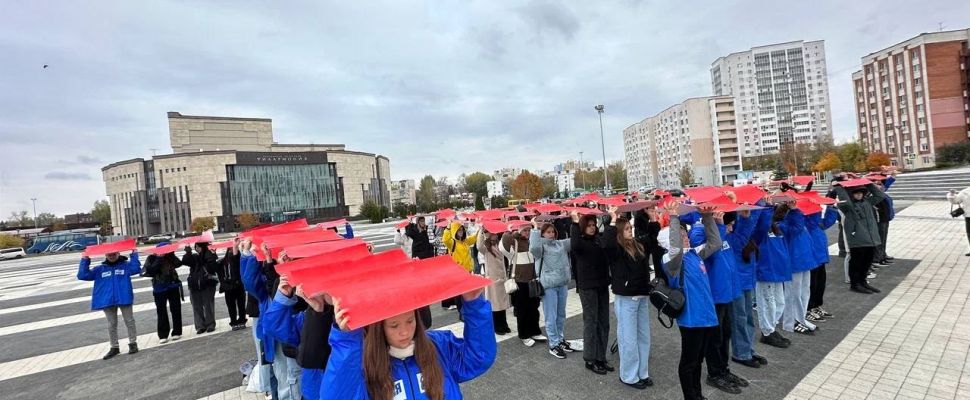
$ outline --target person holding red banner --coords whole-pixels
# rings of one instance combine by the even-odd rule
[[[315,400],[319,399],[324,375],[331,352],[331,347],[328,341],[334,320],[333,307],[325,302],[323,296],[311,297],[304,294],[301,288],[292,286],[287,280],[285,276],[281,276],[277,293],[263,316],[262,321],[268,333],[276,340],[298,349],[296,360],[301,369],[300,388],[303,399]],[[309,306],[306,310],[296,312],[294,308],[301,300]]]
[[[132,307],[134,296],[130,277],[137,275],[141,272],[141,265],[137,250],[133,250],[128,257],[121,256],[118,252],[105,253],[105,260],[98,266],[91,268],[91,259],[87,256],[82,257],[78,267],[77,279],[87,281],[93,281],[92,301],[91,309],[103,311],[109,324],[109,338],[110,350],[102,359],[107,360],[120,354],[117,329],[118,325],[118,312],[120,311],[126,325],[129,343],[129,354],[134,354],[139,351],[137,343],[137,332]]]
[[[615,370],[606,360],[610,327],[609,303],[610,265],[604,246],[604,240],[597,228],[596,215],[587,214],[581,217],[577,211],[573,211],[571,216],[572,223],[570,229],[571,248],[575,263],[575,280],[582,307],[584,328],[584,351],[583,356],[586,368],[594,373],[602,375]]]
[[[511,278],[515,280],[518,288],[511,296],[512,303],[517,325],[518,337],[526,347],[532,347],[537,342],[547,341],[547,337],[543,335],[539,323],[540,312],[539,314],[540,298],[536,297],[530,297],[529,293],[528,282],[535,278],[535,259],[529,251],[530,246],[529,235],[532,226],[528,224],[522,224],[513,232],[503,235],[500,250],[507,259],[512,271]]]
[[[214,300],[218,278],[219,265],[215,254],[208,249],[208,243],[198,242],[192,247],[186,246],[182,260],[182,264],[190,267],[190,272],[187,280],[190,293],[190,300],[193,310],[195,328],[197,334],[214,332],[216,327],[214,304]],[[192,252],[194,246],[196,254]]]
[[[240,271],[240,256],[237,242],[229,249],[227,249],[223,257],[218,263],[220,267],[218,271],[219,281],[219,292],[224,294],[224,296],[230,320],[230,326],[233,331],[245,329],[247,322],[245,311],[247,296],[241,280]]]
[[[485,290],[485,297],[491,304],[492,309],[494,332],[499,335],[511,334],[512,330],[508,325],[506,317],[506,311],[510,306],[510,298],[503,285],[508,279],[503,258],[499,248],[502,231],[494,232],[483,226],[477,236],[476,248],[484,260],[484,275],[495,282]],[[502,224],[497,223],[500,227]]]
[[[564,326],[566,315],[567,286],[571,278],[571,265],[569,256],[570,246],[570,239],[559,240],[556,228],[551,223],[544,223],[540,226],[538,221],[532,220],[534,229],[531,231],[529,240],[530,244],[529,249],[536,261],[537,267],[537,278],[543,289],[542,302],[550,355],[563,360],[567,354],[575,351],[564,338]]]
[[[468,235],[468,230],[460,221],[452,221],[444,231],[442,236],[442,240],[451,258],[468,272],[472,272],[474,267],[474,263],[471,250],[477,241],[478,234]],[[456,298],[446,300],[441,303],[442,307],[453,309],[461,307],[461,300]]]
[[[759,238],[758,263],[756,269],[756,301],[761,332],[761,342],[774,347],[783,348],[789,347],[791,342],[777,331],[777,327],[781,320],[786,303],[785,293],[789,288],[792,277],[790,254],[785,236],[789,233],[788,223],[786,217],[790,210],[789,204],[783,203],[765,210],[771,214],[771,218],[762,220],[767,226],[759,230],[764,232],[764,236]]]
[[[826,270],[826,264],[830,261],[828,249],[828,241],[825,231],[836,224],[838,212],[833,206],[826,206],[822,213],[817,213],[807,216],[807,228],[812,240],[812,253],[818,266],[810,271],[810,294],[808,304],[809,311],[806,319],[811,322],[818,322],[834,316],[822,308],[827,277]]]
[[[182,332],[181,301],[185,298],[182,294],[182,284],[178,275],[177,268],[181,266],[181,262],[175,255],[173,251],[161,255],[151,254],[146,259],[143,275],[151,278],[157,315],[157,334],[161,343],[167,343],[170,336],[173,341],[181,338]],[[170,245],[166,241],[157,245],[156,249]],[[171,325],[168,315],[171,311]]]
[[[408,224],[405,228],[405,235],[412,240],[412,247],[411,256],[420,259],[430,258],[435,256],[435,249],[431,242],[428,231],[428,227],[424,216],[417,217],[415,223]]]
[[[875,247],[881,244],[874,206],[885,200],[885,194],[872,183],[864,184],[851,181],[835,182],[834,192],[840,200],[838,207],[843,218],[844,235],[849,252],[849,259],[848,264],[850,283],[850,290],[857,293],[866,294],[878,293],[880,291],[868,284],[867,277],[869,268],[873,260]]]
[[[812,240],[806,226],[806,217],[801,209],[803,200],[799,200],[785,218],[789,229],[785,236],[789,250],[791,274],[792,278],[789,288],[786,292],[785,307],[782,317],[782,330],[811,336],[819,328],[814,324],[806,320],[810,290],[810,282],[811,270],[818,267],[817,260],[813,253]]]
[[[335,324],[330,333],[331,354],[321,388],[320,398],[326,400],[365,399],[381,400],[402,399],[416,400],[425,399],[439,400],[463,398],[459,384],[472,380],[485,373],[494,363],[497,347],[490,316],[491,305],[482,295],[480,288],[460,296],[465,303],[462,311],[465,323],[462,338],[457,337],[449,331],[426,331],[418,321],[416,309],[359,329],[349,330],[347,311],[341,308],[339,300],[334,302]]]

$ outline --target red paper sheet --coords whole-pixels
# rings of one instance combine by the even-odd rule
[[[533,217],[535,214],[531,212],[519,212],[513,211],[511,212],[507,212],[504,214],[504,218],[508,220],[512,218],[516,218],[523,219],[527,217]]]
[[[90,257],[104,255],[112,253],[119,253],[131,250],[135,250],[137,247],[134,238],[122,241],[98,245],[89,246],[83,251],[82,256],[85,257]]]
[[[801,186],[805,186],[814,181],[816,177],[812,176],[792,176],[791,178],[792,182],[796,184]]]
[[[867,174],[864,178],[874,181],[882,181],[887,179],[888,177],[885,175],[874,173],[870,173],[872,174]]]
[[[530,221],[518,220],[513,220],[508,222],[509,230],[514,231],[515,231],[521,228],[519,227],[526,226],[532,226],[532,223]]]
[[[707,202],[703,203],[704,206],[712,205],[716,207],[716,211],[723,212],[730,212],[735,211],[738,207],[738,205],[725,195],[719,197]]]
[[[231,240],[230,241],[226,241],[213,243],[209,245],[209,249],[214,251],[219,249],[230,248],[234,246],[235,242]]]
[[[502,218],[506,212],[505,210],[497,209],[492,209],[490,210],[486,210],[477,212],[478,217],[482,219],[491,220],[498,220]]]
[[[306,219],[296,220],[279,224],[256,228],[242,233],[239,237],[259,237],[297,231],[301,229],[306,228],[309,226]]]
[[[602,205],[613,206],[620,206],[628,204],[624,199],[618,198],[603,198],[605,199],[596,200],[597,203]]]
[[[328,241],[291,246],[284,248],[288,257],[294,259],[311,257],[353,247],[360,247],[367,251],[367,243],[360,239],[355,238],[353,239]]]
[[[410,222],[409,220],[404,220],[395,225],[395,228],[400,229],[402,229],[406,227]]]
[[[699,188],[689,188],[683,189],[684,193],[692,200],[697,203],[702,203],[710,201],[722,195],[722,188],[716,187],[701,187]]]
[[[812,201],[807,199],[800,199],[796,201],[796,208],[802,211],[805,216],[810,215],[821,212],[823,210],[819,205]]]
[[[438,219],[448,219],[453,218],[456,216],[456,212],[454,210],[450,209],[441,209],[443,210],[438,210],[435,214]]]
[[[632,212],[656,206],[658,202],[650,200],[651,201],[640,201],[632,203],[625,204],[618,207],[618,212]]]
[[[329,229],[342,227],[347,223],[347,219],[339,219],[341,220],[330,221],[319,224],[320,227],[324,229]]]
[[[175,252],[181,249],[185,246],[183,246],[177,243],[166,245],[164,246],[151,248],[144,251],[145,254],[149,254],[162,255]]]
[[[572,213],[574,210],[582,215],[588,214],[593,215],[601,215],[606,213],[598,209],[585,207],[565,207],[566,213]]]
[[[833,205],[838,202],[834,199],[829,198],[821,196],[818,192],[812,191],[807,191],[800,194],[803,198],[813,201],[817,204],[824,205]]]
[[[540,204],[539,206],[535,207],[535,211],[541,213],[550,214],[548,213],[558,212],[562,211],[562,207],[558,205],[554,204]]]
[[[313,296],[323,293],[335,282],[340,282],[357,279],[359,275],[373,270],[385,272],[388,279],[393,279],[392,273],[395,267],[413,261],[400,249],[394,249],[360,258],[336,257],[337,261],[327,259],[327,255],[315,257],[320,259],[320,263],[316,267],[297,269],[289,272],[289,280],[296,285],[302,285],[304,293]],[[440,256],[449,258],[451,256]]]
[[[373,270],[359,274],[352,280],[344,281],[327,287],[327,292],[337,300],[346,312],[349,329],[357,329],[406,312],[491,285],[493,282],[487,278],[468,273],[448,256],[440,256],[431,259],[415,261],[392,269]]]
[[[736,209],[733,211],[748,211],[764,209],[765,207],[758,206],[745,204],[741,204],[743,205],[738,205]]]
[[[508,231],[508,225],[504,223],[498,221],[492,220],[485,220],[482,224],[483,228],[488,232],[497,234],[500,233]]]
[[[736,195],[738,203],[755,204],[766,196],[768,194],[759,187],[755,185],[744,185],[726,189],[731,191]]]
[[[210,243],[214,242],[213,232],[211,230],[205,232],[200,235],[189,237],[184,238],[176,242],[182,246],[189,246],[193,245],[197,243]]]
[[[855,179],[847,180],[845,181],[837,182],[840,186],[847,187],[854,187],[863,186],[873,183],[869,179],[863,178],[857,178]]]
[[[293,271],[319,267],[325,265],[355,260],[361,259],[373,255],[367,250],[366,245],[364,247],[356,246],[340,249],[325,253],[289,261],[282,263],[276,265],[275,269],[280,275],[285,275],[289,278],[293,277]],[[301,281],[298,276],[296,281]]]
[[[567,215],[558,215],[542,214],[540,215],[535,217],[534,220],[540,222],[550,222],[559,219],[569,218],[571,216]]]

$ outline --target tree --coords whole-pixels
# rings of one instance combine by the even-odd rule
[[[196,233],[201,233],[210,230],[214,229],[215,225],[214,219],[211,217],[196,217],[191,222],[191,230]]]
[[[55,215],[48,212],[44,212],[37,215],[37,225],[46,227],[54,224],[58,222],[59,218]]]
[[[833,171],[840,170],[842,166],[841,161],[838,156],[835,152],[828,152],[822,159],[815,163],[813,167],[813,171],[820,172]]]
[[[962,141],[964,142],[953,143],[940,146],[936,148],[936,165],[942,167],[947,167],[970,164],[970,141]]]
[[[483,200],[484,196],[480,196],[476,195],[475,198],[475,209],[476,211],[485,210],[485,206]]]
[[[875,152],[868,155],[866,159],[866,166],[869,171],[880,171],[882,166],[887,166],[891,164],[890,156],[888,154],[881,152]]]
[[[694,183],[695,179],[693,168],[689,165],[684,164],[678,172],[678,176],[681,187],[686,187]]]
[[[379,223],[388,217],[389,211],[386,206],[379,205],[372,200],[366,200],[361,206],[361,214],[367,218],[373,223]]]
[[[776,154],[746,157],[743,157],[742,164],[746,170],[753,171],[767,171],[776,169],[780,163],[780,157]]]
[[[609,181],[612,188],[619,189],[628,189],[627,176],[627,171],[622,161],[617,161],[610,164],[607,169],[607,173],[609,177]]]
[[[67,226],[63,221],[63,219],[61,219],[52,225],[51,226],[51,231],[55,232],[67,230]]]
[[[473,193],[478,197],[487,196],[487,182],[493,179],[492,177],[482,172],[475,172],[465,177],[464,182],[464,191]]]
[[[107,200],[99,200],[95,202],[91,211],[92,218],[98,223],[101,228],[100,235],[105,236],[112,234],[111,214],[110,205]]]
[[[865,161],[866,157],[866,149],[859,143],[856,142],[852,143],[847,143],[840,146],[838,152],[839,158],[840,158],[843,170],[850,170],[861,171],[866,169]]]
[[[29,216],[28,212],[24,210],[12,212],[8,220],[9,224],[8,225],[12,227],[26,228],[27,227],[34,227],[33,218]]]
[[[541,179],[536,175],[526,170],[518,176],[513,181],[510,189],[513,197],[517,199],[526,199],[532,201],[539,199],[543,194],[543,184]]]
[[[555,198],[555,196],[558,191],[558,186],[556,182],[556,178],[552,176],[541,177],[542,187],[542,198]]]
[[[20,237],[15,235],[5,234],[0,234],[0,248],[23,247],[24,245],[24,240]]]
[[[779,165],[773,172],[771,179],[774,180],[783,180],[788,178],[789,177],[789,173],[787,169],[783,166]]]
[[[260,224],[259,216],[253,213],[249,212],[245,212],[238,215],[235,219],[238,226],[243,230],[247,230],[257,226]]]
[[[494,209],[503,208],[508,207],[508,200],[506,197],[502,196],[495,196],[491,198],[491,208]]]
[[[426,212],[435,211],[436,204],[436,194],[435,192],[437,183],[433,177],[429,175],[427,175],[421,179],[418,190],[416,192],[416,200],[418,208],[421,212]]]

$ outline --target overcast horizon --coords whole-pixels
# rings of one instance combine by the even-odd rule
[[[709,67],[717,57],[763,45],[799,40],[825,40],[834,139],[845,142],[856,133],[850,73],[859,68],[861,57],[926,32],[970,28],[970,1],[922,1],[918,13],[908,1],[837,2],[804,2],[767,9],[752,1],[707,3],[631,1],[606,2],[371,2],[201,3],[178,1],[126,2],[7,2],[0,5],[0,83],[0,161],[0,218],[6,220],[12,211],[32,211],[30,198],[37,197],[37,213],[89,212],[94,201],[106,197],[100,167],[122,160],[170,153],[166,111],[192,115],[271,118],[277,143],[343,143],[350,149],[390,157],[392,180],[467,173],[511,167],[550,170],[556,163],[580,157],[602,164],[599,125],[594,105],[605,104],[604,123],[607,159],[622,160],[622,129],[685,99],[712,95]]]

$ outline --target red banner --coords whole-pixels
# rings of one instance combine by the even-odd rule
[[[92,246],[87,247],[82,254],[83,257],[90,257],[104,255],[112,253],[120,253],[122,252],[136,249],[136,243],[134,239],[128,239],[128,240]]]
[[[319,255],[333,252],[350,248],[359,247],[369,254],[367,247],[367,243],[360,239],[354,239],[329,241],[297,245],[284,248],[288,257],[294,259],[312,257]]]
[[[301,285],[305,294],[312,296],[325,292],[334,282],[341,282],[345,280],[352,280],[361,274],[373,270],[380,270],[387,273],[387,279],[393,279],[391,272],[393,267],[412,261],[401,249],[394,249],[358,258],[342,257],[326,260],[329,255],[317,257],[321,262],[312,268],[303,268],[289,271],[289,281],[295,285]]]

